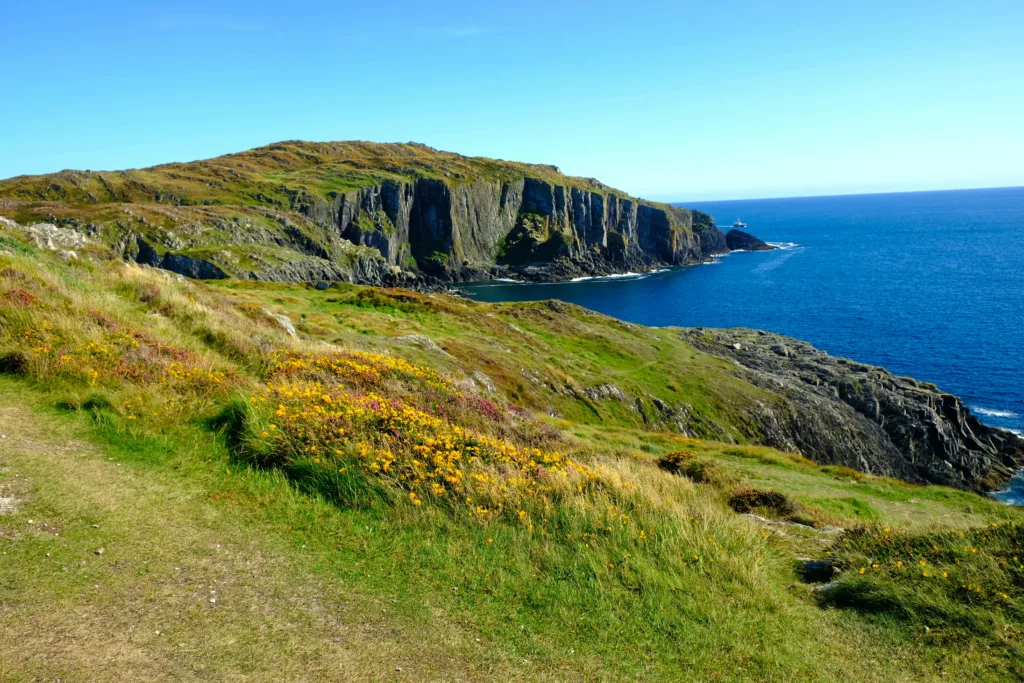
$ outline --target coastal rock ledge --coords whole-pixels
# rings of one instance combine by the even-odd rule
[[[731,251],[743,250],[744,251],[765,251],[772,250],[776,248],[753,235],[737,229],[733,229],[726,233],[725,238],[727,247]]]
[[[983,493],[997,489],[1024,465],[1024,440],[1012,432],[982,425],[957,396],[941,391],[936,385],[894,375],[884,369],[829,355],[802,341],[766,332],[742,329],[716,330],[699,328],[683,331],[684,338],[705,352],[732,360],[738,367],[738,375],[779,398],[763,404],[757,414],[752,415],[761,433],[755,436],[766,445],[801,454],[819,463],[841,465],[872,474],[894,477],[916,483],[939,484]]]

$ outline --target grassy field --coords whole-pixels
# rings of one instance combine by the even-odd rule
[[[442,296],[344,286],[323,291],[297,286],[184,282],[159,271],[126,266],[98,249],[66,264],[5,234],[10,244],[0,258],[0,648],[0,676],[7,680],[836,680],[1017,680],[1021,675],[1022,530],[1020,512],[974,494],[877,478],[746,443],[743,406],[768,398],[732,376],[726,363],[694,350],[670,330],[631,326],[561,303],[482,305]],[[683,437],[652,419],[654,399],[686,404],[703,417],[701,439]],[[828,560],[837,568],[835,583],[824,591],[800,572],[801,558]],[[583,390],[609,384],[640,399],[643,409],[589,396]]]

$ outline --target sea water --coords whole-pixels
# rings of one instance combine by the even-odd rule
[[[983,423],[1024,433],[1024,188],[973,190],[688,203],[684,205],[710,213],[724,231],[737,219],[748,223],[747,231],[782,248],[769,252],[735,252],[707,264],[653,273],[548,284],[476,283],[466,287],[475,299],[487,301],[562,299],[632,322],[655,326],[745,327],[769,330],[802,339],[829,353],[884,367],[893,372],[930,382],[961,397]],[[1024,501],[1023,478],[1012,495]]]

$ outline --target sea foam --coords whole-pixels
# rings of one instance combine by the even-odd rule
[[[970,408],[977,413],[991,417],[1006,418],[1016,418],[1020,416],[1016,413],[1011,411],[1005,410],[992,409],[974,406]]]
[[[670,270],[669,268],[661,268],[642,273],[634,272],[629,272],[604,275],[578,277],[565,281],[571,283],[589,281],[596,281],[628,278],[629,279],[640,279],[658,273],[664,272]]]

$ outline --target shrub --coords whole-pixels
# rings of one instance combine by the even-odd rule
[[[384,495],[381,489],[401,492],[415,506],[427,501],[453,508],[468,508],[473,514],[485,518],[507,512],[529,497],[549,501],[571,491],[581,491],[600,479],[598,472],[556,452],[525,448],[467,429],[395,399],[376,393],[352,393],[337,385],[332,387],[316,382],[270,383],[262,393],[251,397],[239,444],[239,454],[259,465],[283,468],[288,475],[305,486],[317,485],[323,494],[350,504]]]
[[[757,489],[747,486],[734,490],[729,499],[729,506],[738,513],[745,514],[757,511],[763,511],[778,517],[786,517],[794,514],[798,511],[799,507],[796,503],[783,494],[775,491]]]
[[[657,461],[658,467],[672,474],[683,474],[683,469],[685,465],[694,461],[697,455],[691,451],[681,450],[668,453],[664,455]]]
[[[291,378],[312,379],[328,383],[342,383],[354,388],[378,388],[389,380],[404,381],[417,384],[436,391],[448,393],[454,397],[457,393],[451,383],[436,371],[414,365],[400,358],[363,352],[317,353],[286,352],[276,355],[270,371],[270,378]]]
[[[143,303],[149,303],[158,300],[161,296],[161,289],[150,283],[146,283],[142,285],[139,295],[139,301]]]
[[[38,307],[43,305],[41,301],[34,295],[22,289],[15,288],[9,290],[0,296],[0,305],[7,305],[17,307]]]
[[[707,484],[724,490],[735,484],[736,478],[727,467],[711,458],[697,456],[694,452],[684,450],[668,453],[658,460],[658,466],[662,469],[676,475],[685,477],[698,484]]]
[[[11,352],[0,353],[0,374],[11,375],[22,375],[27,374],[29,365],[29,359],[25,354],[17,351],[9,351]]]

